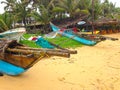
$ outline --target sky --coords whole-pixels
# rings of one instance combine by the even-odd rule
[[[6,1],[4,0],[0,0],[0,14],[4,13],[4,10],[5,4],[1,4],[2,1]],[[108,1],[112,2],[116,4],[116,7],[120,7],[120,0],[110,0]],[[100,0],[103,1],[105,0]]]
[[[4,10],[5,4],[1,4],[2,1],[6,1],[4,0],[0,0],[0,14],[4,13]]]

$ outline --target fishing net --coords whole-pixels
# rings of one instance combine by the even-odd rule
[[[43,48],[47,48],[51,49],[56,48],[48,42],[48,41],[41,37],[40,37],[36,40],[36,44],[42,47]]]

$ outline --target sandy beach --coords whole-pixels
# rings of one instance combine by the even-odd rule
[[[2,77],[0,77],[0,90],[120,90],[120,37],[120,33],[116,34],[111,34],[106,36],[112,37],[119,38],[119,40],[116,41],[106,40],[99,43],[94,46],[85,46],[74,49],[78,51],[78,54],[72,54],[70,58],[57,57],[57,56],[52,57],[45,59],[43,59],[26,72],[21,75],[17,76],[11,76],[5,75]]]

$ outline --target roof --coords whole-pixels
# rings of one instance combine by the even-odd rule
[[[101,18],[93,22],[93,25],[99,26],[106,25],[113,25],[120,24],[120,22],[116,19],[107,18],[103,17],[105,18]],[[92,24],[92,22],[89,22],[89,24]]]
[[[76,16],[72,18],[73,17],[64,18],[66,19],[56,20],[52,21],[52,23],[60,27],[66,27],[72,25],[74,25],[80,21],[81,21],[87,18],[89,16],[87,15],[79,15],[81,16]]]

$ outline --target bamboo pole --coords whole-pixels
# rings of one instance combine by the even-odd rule
[[[47,51],[43,50],[39,51],[33,50],[27,50],[23,49],[25,50],[21,49],[13,49],[9,48],[5,51],[12,53],[23,54],[27,54],[25,55],[30,54],[37,55],[38,56],[42,53],[49,54],[47,55],[54,56],[60,56],[69,58],[70,57],[70,53],[61,52],[57,52],[53,51],[55,52],[51,51]]]

